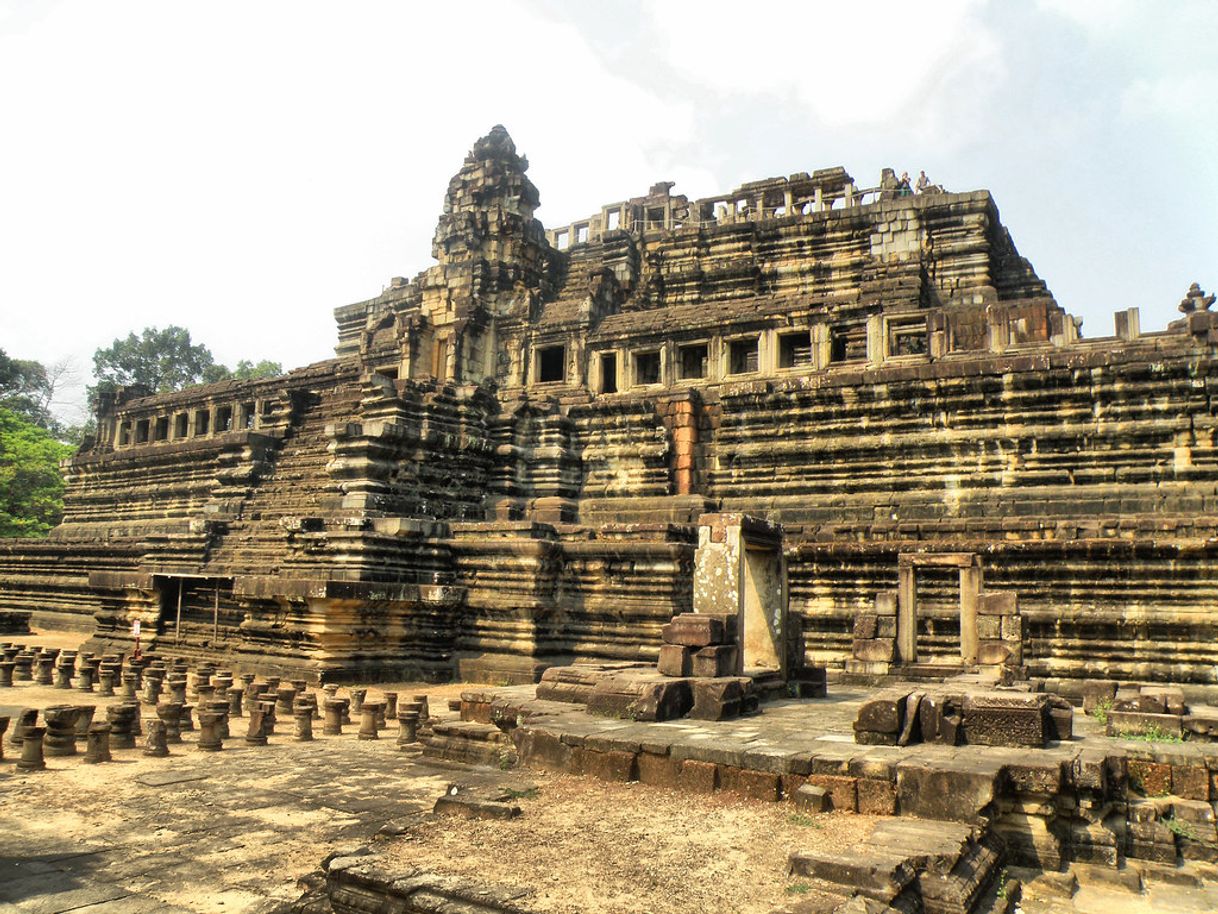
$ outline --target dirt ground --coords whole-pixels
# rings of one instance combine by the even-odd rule
[[[738,914],[765,914],[800,888],[785,872],[790,851],[849,846],[866,840],[877,820],[872,816],[801,815],[792,804],[749,801],[722,794],[706,795],[681,794],[637,783],[613,783],[537,773],[538,791],[516,799],[524,814],[509,821],[445,819],[424,821],[379,850],[390,861],[531,891],[519,903],[542,914],[583,914],[590,911],[611,911],[617,914],[687,914],[692,911],[732,911]]]

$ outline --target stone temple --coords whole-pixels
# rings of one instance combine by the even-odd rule
[[[428,269],[368,300],[336,308],[336,357],[271,379],[226,382],[163,395],[123,388],[98,404],[96,440],[66,462],[66,516],[47,541],[0,543],[0,610],[31,612],[43,627],[90,628],[94,651],[130,652],[136,620],[145,650],[325,681],[421,678],[523,683],[573,661],[656,661],[670,619],[708,605],[740,614],[742,669],[797,680],[802,670],[825,668],[847,677],[942,677],[987,666],[1060,682],[1093,678],[1208,685],[1218,680],[1218,411],[1214,301],[1194,286],[1165,332],[1141,333],[1136,308],[1116,314],[1114,336],[1085,338],[1014,244],[988,191],[907,193],[886,173],[878,188],[860,189],[842,167],[752,182],[720,196],[690,201],[664,182],[569,225],[547,229],[533,216],[540,198],[508,133],[498,126],[474,146],[447,188]]]

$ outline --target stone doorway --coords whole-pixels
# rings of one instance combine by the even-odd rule
[[[918,569],[957,569],[959,576],[959,628],[960,662],[970,667],[978,662],[978,641],[977,618],[983,583],[983,579],[979,556],[973,553],[906,553],[898,556],[898,578],[896,644],[896,660],[902,663],[916,663],[918,659]]]

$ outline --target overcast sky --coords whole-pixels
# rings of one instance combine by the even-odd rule
[[[333,307],[375,296],[393,275],[412,276],[430,263],[430,242],[447,183],[475,139],[502,122],[529,159],[547,225],[565,223],[668,179],[691,198],[727,190],[744,181],[843,164],[862,187],[876,184],[882,167],[926,173],[952,190],[990,189],[1017,244],[1067,310],[1084,317],[1084,335],[1111,335],[1113,310],[1140,306],[1144,331],[1163,328],[1191,281],[1218,288],[1218,3],[1043,0],[1036,2],[839,3],[679,0],[653,3],[518,0],[454,3],[0,0],[0,349],[49,363],[71,356],[86,382],[94,349],[147,326],[183,325],[221,361],[272,359],[292,368],[333,354]],[[71,394],[60,411],[73,420]]]

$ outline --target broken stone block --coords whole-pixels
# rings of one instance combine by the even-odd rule
[[[938,695],[931,693],[924,696],[919,706],[919,716],[923,742],[957,746],[962,716],[962,697]]]
[[[437,799],[433,807],[433,813],[466,819],[479,819],[502,820],[514,818],[521,815],[521,809],[519,805],[479,798],[458,791],[448,793]]]
[[[735,676],[740,672],[738,663],[739,653],[738,648],[734,645],[715,645],[701,648],[694,653],[692,660],[692,674],[696,677],[720,677]]]
[[[649,676],[619,676],[602,679],[590,693],[587,700],[587,710],[591,713],[642,721],[663,721],[685,716],[693,705],[691,680],[681,678],[661,677],[654,673]]]
[[[746,693],[751,690],[752,681],[746,677],[726,677],[718,679],[693,679],[693,705],[688,716],[695,719],[712,720],[729,720],[740,716],[743,708]]]
[[[668,643],[661,645],[659,652],[658,669],[662,675],[677,677],[687,677],[691,675],[693,649],[687,646]]]
[[[859,661],[875,663],[881,662],[890,663],[895,660],[895,640],[890,638],[885,639],[875,638],[867,640],[861,640],[857,639],[852,642],[852,656]]]
[[[980,760],[957,757],[952,760],[950,769],[935,761],[912,760],[899,763],[897,770],[897,803],[902,815],[910,815],[930,819],[971,822],[977,821],[995,800],[1001,773],[1001,766]]]
[[[853,631],[853,637],[855,641],[876,639],[878,631],[878,622],[877,615],[873,613],[862,612],[857,615],[854,622]]]
[[[857,778],[846,776],[813,774],[808,777],[808,784],[822,788],[828,793],[833,811],[844,812],[856,812],[858,808],[857,789]]]
[[[1047,704],[1045,696],[1023,693],[985,693],[965,696],[962,725],[965,743],[980,745],[1044,748],[1046,740],[1044,717]]]
[[[1074,708],[1067,700],[1055,695],[1049,695],[1045,722],[1047,739],[1055,741],[1070,741],[1073,737],[1073,724]]]
[[[831,800],[828,791],[823,787],[811,784],[804,783],[791,794],[791,798],[798,807],[812,813],[828,812],[831,808]]]
[[[860,814],[891,816],[896,815],[896,786],[891,781],[874,778],[859,778],[856,783],[857,799],[857,809]]]
[[[735,618],[723,614],[709,613],[683,613],[675,617],[662,628],[662,640],[667,644],[680,645],[697,648],[735,643],[734,632],[728,633],[733,627],[726,620]]]

